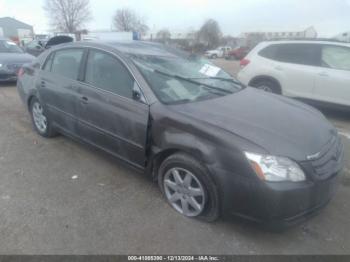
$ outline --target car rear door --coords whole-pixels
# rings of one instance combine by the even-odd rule
[[[37,85],[40,99],[44,105],[53,121],[56,126],[69,134],[76,135],[77,131],[77,106],[79,95],[78,91],[79,85],[78,79],[81,67],[84,49],[80,48],[67,48],[51,53],[40,72]]]
[[[147,137],[147,133],[149,114],[149,107],[146,103],[141,91],[134,78],[125,64],[113,54],[99,50],[90,49],[86,61],[84,82],[80,88],[79,115],[79,134],[85,141],[113,154],[118,157],[126,161],[139,167],[144,167],[145,163],[145,156]],[[134,99],[134,92],[138,92],[140,95],[139,99]]]
[[[293,43],[293,44],[277,44],[274,56],[275,60],[272,67],[276,74],[279,75],[283,82],[281,83],[284,95],[295,97],[312,98],[315,81],[315,77],[320,58],[320,45],[308,44]]]
[[[322,101],[327,102],[350,106],[350,47],[331,45],[323,45],[322,50],[321,63],[321,67],[319,67],[316,77],[315,88],[314,93],[315,99]]]

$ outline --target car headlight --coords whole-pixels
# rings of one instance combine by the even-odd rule
[[[2,68],[3,64],[0,63],[0,68]]]
[[[245,155],[250,162],[251,165],[254,170],[259,178],[265,181],[275,182],[286,181],[298,182],[306,180],[304,173],[296,162],[293,161],[288,158],[266,155],[262,155],[251,153],[245,152]]]

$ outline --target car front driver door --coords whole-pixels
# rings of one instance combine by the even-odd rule
[[[148,121],[149,117],[149,107],[145,102],[144,98],[141,91],[131,73],[122,61],[112,54],[100,50],[90,49],[86,62],[85,77],[84,83],[80,88],[79,117],[79,132],[82,139],[138,167],[144,167],[145,163]],[[135,91],[139,95],[135,99]]]

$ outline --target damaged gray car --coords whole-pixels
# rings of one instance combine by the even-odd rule
[[[212,221],[223,215],[233,215],[272,225],[289,225],[306,218],[327,204],[333,195],[343,163],[343,146],[335,128],[316,110],[300,102],[240,85],[234,78],[205,59],[158,44],[141,42],[109,43],[82,42],[61,45],[45,52],[33,63],[25,65],[20,71],[17,86],[20,95],[30,113],[35,130],[42,136],[47,137],[63,134],[94,146],[109,153],[142,171],[153,176],[171,207],[184,216],[197,218],[207,221]]]

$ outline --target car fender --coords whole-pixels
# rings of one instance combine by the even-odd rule
[[[196,120],[189,117],[168,109],[166,105],[157,104],[151,106],[150,136],[149,134],[150,146],[150,158],[153,159],[164,152],[172,152],[179,151],[187,153],[194,157],[204,165],[212,174],[219,170],[228,170],[240,175],[245,175],[251,172],[250,166],[242,153],[245,150],[257,152],[266,152],[265,150],[244,138],[229,132],[217,126],[212,126],[205,122],[200,120]],[[246,166],[241,164],[246,162]]]

